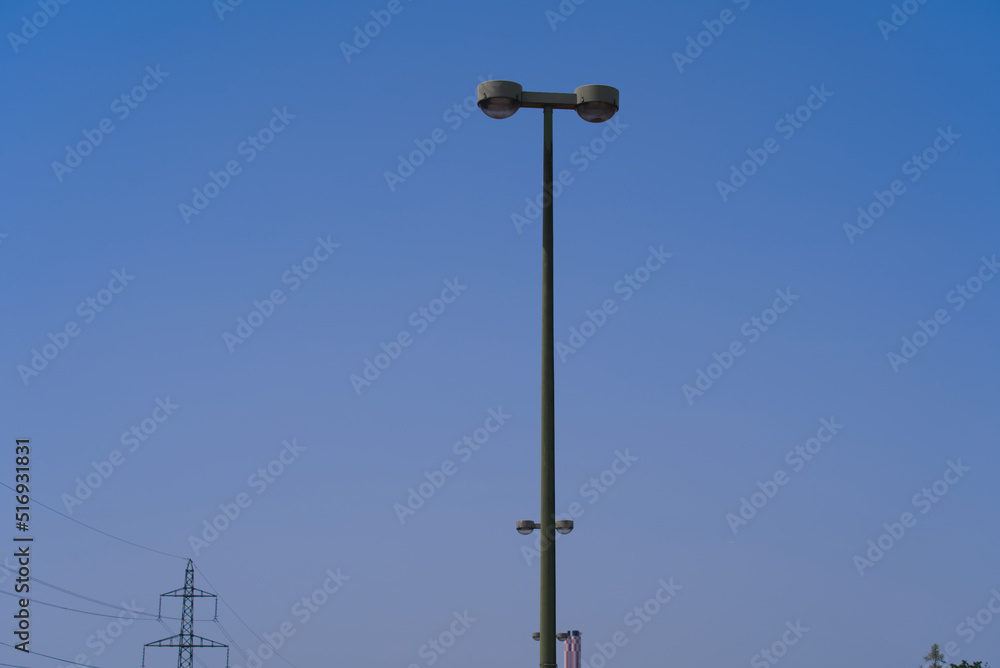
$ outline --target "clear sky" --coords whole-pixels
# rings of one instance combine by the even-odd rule
[[[4,483],[14,485],[14,439],[30,437],[32,568],[33,588],[31,650],[100,667],[139,667],[144,644],[178,632],[176,619],[155,620],[159,594],[182,586],[186,558],[195,559],[196,586],[221,594],[218,622],[198,622],[196,634],[234,645],[234,667],[268,640],[263,666],[500,667],[536,665],[539,562],[513,523],[538,517],[541,222],[532,200],[540,193],[542,116],[530,108],[501,123],[479,113],[472,97],[480,79],[513,79],[530,91],[568,92],[591,82],[619,87],[622,111],[606,126],[587,124],[571,111],[555,112],[556,228],[557,506],[577,527],[558,541],[558,629],[580,629],[587,668],[638,666],[914,666],[936,641],[953,661],[1000,660],[1000,523],[996,509],[1000,310],[997,215],[1000,7],[988,0],[808,3],[781,1],[459,3],[402,0],[344,3],[202,0],[172,3],[11,0],[0,11],[5,120],[0,258]],[[55,668],[60,662],[0,645],[0,663]],[[175,666],[175,649],[148,651],[148,668]],[[223,668],[223,653],[199,649],[198,666]],[[14,492],[0,488],[10,513],[6,532],[14,537]],[[140,607],[138,618],[95,602]],[[178,617],[179,601],[165,598],[164,617]],[[198,602],[198,619],[212,618],[211,604]]]

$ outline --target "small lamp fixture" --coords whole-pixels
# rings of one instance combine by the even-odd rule
[[[560,520],[555,522],[555,530],[561,534],[569,534],[573,530],[574,526],[573,520]]]
[[[518,532],[523,535],[529,535],[533,530],[541,528],[539,524],[534,522],[530,520],[524,520],[516,522],[516,528]]]

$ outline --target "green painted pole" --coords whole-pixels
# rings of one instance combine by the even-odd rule
[[[556,572],[555,549],[555,481],[554,448],[555,435],[554,414],[553,246],[553,165],[552,108],[547,105],[544,109],[543,206],[543,280],[541,430],[541,515],[540,520],[542,536],[541,547],[540,586],[540,668],[556,668]]]

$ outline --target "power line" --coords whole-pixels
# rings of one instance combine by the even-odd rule
[[[187,558],[138,544],[103,531],[76,519],[57,510],[29,496],[32,502],[73,522],[113,539],[143,550],[178,559],[185,559]],[[0,481],[0,485],[12,491],[16,491],[12,487]]]
[[[238,643],[218,620],[216,618],[215,622],[222,632],[226,637],[232,644],[232,645],[243,658],[247,663],[248,667],[250,662],[249,658],[245,652],[240,648]]]
[[[36,582],[50,588],[90,602],[120,611],[127,611],[127,609],[117,605],[112,604],[89,597],[47,582],[39,578],[31,577],[32,581]],[[0,564],[0,567],[12,573],[17,572],[12,569]]]
[[[31,603],[39,605],[47,606],[78,613],[118,619],[120,615],[114,615],[76,609],[58,605],[42,601],[35,598],[31,598]],[[122,611],[137,615],[148,615],[149,613],[134,611],[130,611],[124,608],[121,608]],[[20,598],[19,594],[0,590],[0,594],[8,595],[15,598]],[[148,621],[156,618],[150,614],[150,619],[142,619],[142,621]]]
[[[251,633],[253,636],[263,644],[270,645],[243,620],[221,595],[218,595],[218,598]],[[298,668],[296,665],[287,659],[272,647],[275,656],[280,658],[293,668]],[[220,591],[214,587],[199,567],[195,567],[209,586],[217,592]]]
[[[33,598],[31,598],[31,603],[51,607],[82,614],[117,619],[121,619],[121,615],[115,615],[95,612],[77,609],[50,603]],[[119,608],[123,612],[135,615],[145,615],[148,617],[135,617],[139,621],[156,621],[157,616],[150,613],[130,610],[126,608]],[[7,595],[16,598],[20,598],[20,595],[10,592],[0,590],[0,594]],[[175,617],[163,616],[164,619],[179,620],[180,618]],[[215,620],[205,619],[195,621],[206,622]]]
[[[30,654],[40,656],[57,661],[74,665],[83,666],[86,668],[99,668],[101,667],[76,662],[52,656],[32,650]],[[16,646],[0,641],[0,645],[2,645],[16,649]]]

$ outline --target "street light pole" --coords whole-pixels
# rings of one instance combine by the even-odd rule
[[[540,622],[537,637],[540,642],[539,668],[557,668],[555,642],[567,634],[556,634],[556,580],[555,533],[568,534],[573,528],[573,520],[555,520],[555,479],[554,358],[553,237],[553,160],[552,109],[574,109],[585,121],[599,123],[610,119],[619,109],[619,91],[609,86],[590,85],[577,88],[573,94],[525,92],[516,82],[496,80],[481,83],[477,90],[478,105],[490,117],[500,119],[511,117],[520,107],[543,108],[544,126],[543,153],[543,274],[542,319],[541,440],[541,521],[522,520],[516,523],[518,532],[526,535],[537,529],[541,530],[540,579]]]
[[[543,108],[544,116],[543,183],[543,260],[542,331],[541,454],[541,489],[540,620],[540,668],[556,668],[556,601],[555,514],[555,465],[554,456],[555,434],[554,397],[554,326],[553,261],[553,163],[552,106]]]

